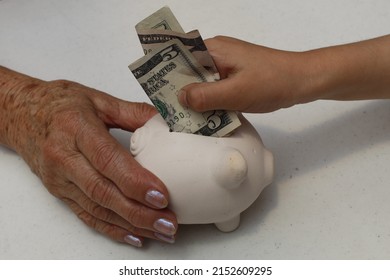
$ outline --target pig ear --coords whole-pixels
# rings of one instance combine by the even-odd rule
[[[167,124],[160,114],[156,114],[156,115],[152,117],[149,121],[145,123],[145,125],[137,129],[132,135],[130,141],[130,149],[131,153],[134,157],[141,153],[141,152],[148,144],[151,138],[156,137],[156,135],[160,133],[164,133],[169,134],[169,128]]]
[[[132,134],[130,141],[130,151],[131,153],[134,157],[141,153],[141,152],[145,147],[147,144],[147,136],[149,131],[148,127],[144,127],[146,126],[139,128]]]
[[[220,153],[217,157],[216,167],[214,175],[219,185],[227,189],[234,189],[239,187],[246,178],[248,169],[246,160],[243,156],[237,149],[231,148],[226,148],[222,150],[221,149]]]

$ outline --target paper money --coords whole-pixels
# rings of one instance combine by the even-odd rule
[[[208,52],[200,33],[196,30],[186,33],[185,32],[168,6],[165,6],[143,20],[137,24],[135,28],[142,46],[145,54],[160,46],[161,44],[173,39],[179,39],[182,43],[188,47],[198,61],[208,70],[214,75],[215,80],[219,80],[220,77],[216,65]]]
[[[214,76],[214,80],[219,80],[220,78],[219,73],[215,64],[211,56],[208,51],[206,46],[198,30],[195,30],[187,33],[183,33],[177,32],[170,30],[143,30],[139,29],[137,31],[140,42],[144,50],[144,53],[147,54],[155,50],[160,48],[161,44],[166,42],[170,40],[177,39],[181,41],[187,48],[192,54],[199,63],[205,68]]]
[[[130,65],[129,68],[155,106],[167,123],[171,131],[199,134],[207,136],[224,136],[232,131],[241,124],[236,114],[233,112],[218,110],[201,113],[183,107],[178,101],[177,95],[179,90],[186,85],[196,82],[207,82],[214,81],[213,75],[202,66],[178,39],[173,39],[161,44],[158,50],[154,50],[145,56]]]
[[[143,20],[135,26],[136,30],[155,29],[171,30],[174,31],[178,32],[185,33],[185,32],[168,6],[165,6]]]
[[[217,81],[220,77],[216,66],[205,45],[200,33],[196,29],[186,34],[169,7],[165,6],[146,18],[136,25],[136,30],[146,56],[128,66],[144,90],[167,123],[171,131],[199,134],[209,136],[224,136],[230,133],[241,124],[235,112],[231,112],[220,110],[201,113],[182,107],[178,101],[178,90],[191,83],[198,82],[208,82]]]

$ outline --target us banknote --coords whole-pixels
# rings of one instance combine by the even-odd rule
[[[177,32],[185,33],[185,32],[172,12],[168,6],[164,6],[164,7],[160,9],[146,18],[140,22],[135,26],[136,31],[140,30],[153,29],[171,30]]]
[[[207,136],[224,136],[230,133],[241,124],[235,112],[220,110],[211,111],[200,113],[184,107],[178,102],[178,91],[187,84],[198,82],[210,82],[214,81],[213,75],[202,66],[194,57],[185,45],[179,39],[173,39],[159,45],[159,48],[155,49],[129,66],[130,69],[137,80],[154,105],[167,123],[171,131],[199,134]]]
[[[215,80],[219,80],[220,76],[216,66],[212,58],[208,52],[203,40],[198,30],[195,30],[188,33],[185,33],[182,27],[168,6],[165,6],[143,20],[137,24],[135,28],[142,46],[146,55],[149,52],[154,48],[158,48],[160,44],[172,39],[179,39],[182,43],[188,47],[198,61],[209,71],[214,75]]]
[[[152,52],[152,51],[160,48],[161,44],[171,40],[176,39],[180,40],[187,48],[192,54],[198,62],[212,74],[215,81],[220,79],[219,73],[215,64],[211,56],[208,51],[206,46],[198,30],[196,30],[186,33],[182,33],[169,30],[150,29],[146,30],[139,29],[137,31],[140,42],[144,50],[145,54]]]

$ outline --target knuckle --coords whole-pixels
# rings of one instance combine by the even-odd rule
[[[34,158],[35,163],[32,167],[33,171],[38,175],[46,186],[54,186],[61,182],[60,177],[61,179],[59,168],[63,163],[65,158],[64,151],[60,149],[57,145],[47,143],[41,147],[41,151],[39,157]]]
[[[134,207],[128,211],[126,219],[135,227],[140,228],[142,228],[144,223],[145,223],[145,212],[144,207]]]
[[[76,165],[77,159],[77,154],[70,151],[66,151],[61,147],[53,143],[46,143],[41,149],[41,153],[39,159],[37,159],[38,163],[36,172],[47,187],[52,186],[62,187],[68,183],[65,179],[64,181],[63,173],[73,169]]]
[[[115,236],[117,231],[117,227],[114,225],[107,223],[102,222],[95,224],[95,229],[100,232],[112,238],[112,239],[116,239]]]
[[[91,159],[95,166],[96,165],[99,170],[100,171],[104,173],[108,166],[115,164],[116,161],[119,155],[116,149],[116,145],[114,143],[110,143],[106,141],[102,141],[99,143],[97,143],[94,153]]]
[[[69,205],[69,206],[76,215],[82,221],[89,227],[101,233],[105,234],[111,238],[115,240],[120,240],[116,237],[118,234],[118,227],[108,222],[104,222],[104,220],[100,218],[93,215],[89,210],[90,209],[85,210],[77,204],[72,200],[64,198],[63,201]],[[96,211],[99,213],[105,208],[102,208],[101,206],[99,210],[97,206],[95,211],[93,210],[91,211],[96,213]]]
[[[83,210],[81,210],[81,211],[77,213],[77,217],[81,220],[88,226],[96,229],[97,223],[97,219],[91,215],[87,212]]]
[[[135,169],[128,172],[129,173],[123,175],[120,182],[120,186],[124,186],[121,189],[124,194],[128,197],[130,198],[137,199],[143,191],[144,189],[143,187],[146,176],[145,176],[144,172],[140,171],[140,169]]]
[[[55,197],[62,199],[66,197],[67,196],[63,193],[67,192],[64,190],[67,189],[67,186],[56,181],[56,179],[51,175],[47,175],[44,173],[43,172],[42,181],[46,188],[49,193]]]
[[[48,141],[43,146],[41,150],[41,154],[43,159],[49,166],[54,164],[55,165],[56,165],[63,160],[63,150],[57,145]]]
[[[93,203],[94,204],[91,204],[88,210],[91,214],[92,215],[100,219],[108,222],[113,220],[114,212],[113,212],[110,210],[101,206],[101,205]]]
[[[105,207],[109,207],[112,203],[113,198],[114,196],[115,188],[109,180],[96,176],[90,178],[89,182],[87,182],[86,186],[85,191],[88,197],[89,197],[94,201]]]
[[[144,168],[136,166],[138,167],[130,169],[129,172],[125,173],[121,179],[118,187],[124,195],[128,198],[133,199],[142,203],[144,203],[146,194],[148,190],[157,186],[165,186],[159,183],[160,181],[154,175]]]
[[[207,47],[210,49],[214,49],[220,45],[228,37],[226,37],[222,35],[217,35],[209,39],[207,39]]]
[[[62,79],[57,79],[59,80],[55,80],[51,81],[50,86],[53,88],[59,88],[63,90],[65,90],[72,86],[74,83],[68,80]]]
[[[106,235],[115,240],[119,239],[117,237],[116,239],[117,228],[116,226],[108,223],[106,223],[91,215],[87,212],[86,211],[82,211],[77,214],[77,215],[79,219],[83,221],[86,225],[93,229],[94,229],[99,232]]]
[[[137,103],[137,106],[136,106],[134,111],[135,115],[134,117],[139,119],[139,121],[143,121],[142,116],[154,114],[156,113],[155,107],[154,107],[147,103],[143,102],[144,103]]]
[[[157,113],[156,109],[155,107],[151,105],[146,103],[130,102],[125,102],[128,118],[128,122],[129,126],[132,131],[137,128],[143,126],[147,120],[148,120]]]
[[[223,41],[228,37],[221,35],[217,35],[212,38],[216,41]]]

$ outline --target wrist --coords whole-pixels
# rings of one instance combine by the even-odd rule
[[[320,99],[337,100],[355,100],[372,99],[389,98],[390,92],[390,35],[378,38],[350,44],[335,46],[303,52],[302,56],[306,62],[305,85],[302,95],[304,103]]]
[[[23,136],[25,136],[28,129],[25,124],[27,123],[28,115],[28,107],[32,102],[37,101],[36,98],[32,98],[36,89],[46,82],[18,73],[0,66],[0,107],[1,105],[0,115],[2,120],[0,124],[0,143],[9,147],[17,151],[23,144]]]
[[[302,53],[306,61],[306,77],[304,80],[306,86],[304,92],[305,101],[308,102],[315,101],[321,99],[327,99],[331,100],[338,99],[342,99],[346,92],[350,92],[356,84],[358,68],[362,67],[355,62],[348,52],[348,48],[344,46],[336,46],[325,48],[312,50]]]

